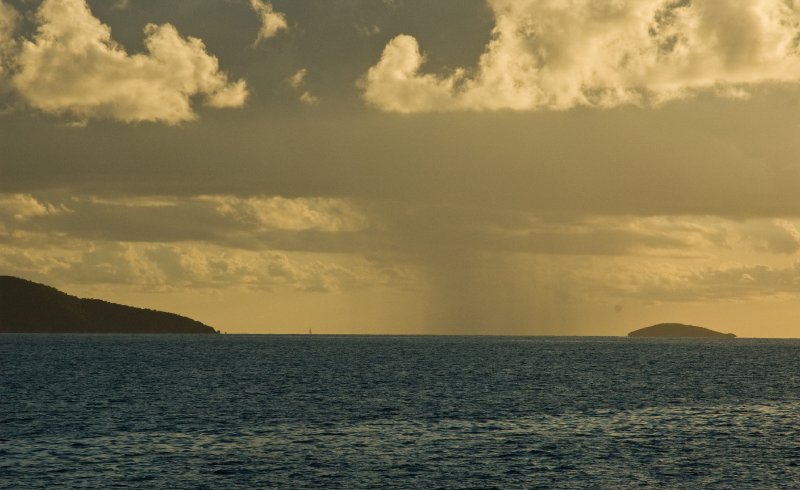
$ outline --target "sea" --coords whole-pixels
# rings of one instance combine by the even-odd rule
[[[70,488],[241,489],[383,489],[644,488],[739,489],[800,488],[800,340],[693,340],[609,338],[528,337],[150,335],[28,335],[0,334],[0,489]]]

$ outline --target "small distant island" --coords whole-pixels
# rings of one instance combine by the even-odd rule
[[[96,299],[84,299],[69,295],[49,286],[10,276],[0,276],[0,333],[102,333],[149,334],[217,334],[216,330],[209,326],[189,318],[171,313],[116,304]]]
[[[736,335],[729,333],[721,333],[702,327],[676,323],[663,323],[633,331],[628,334],[629,337],[660,338],[736,338]]]

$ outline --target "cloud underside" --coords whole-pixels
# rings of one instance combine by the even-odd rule
[[[685,0],[581,0],[573,2],[556,2],[541,0],[487,0],[496,20],[492,37],[474,70],[459,68],[445,75],[422,72],[425,59],[414,36],[398,35],[387,44],[379,62],[369,70],[362,82],[364,100],[381,110],[404,113],[465,110],[479,111],[556,109],[561,110],[582,106],[599,107],[657,104],[707,91],[729,97],[747,97],[751,90],[766,84],[796,84],[800,78],[800,5],[782,0],[723,0],[715,2],[692,2]]]
[[[206,106],[218,108],[243,106],[249,92],[243,79],[232,83],[220,69],[217,58],[207,53],[202,41],[194,37],[183,38],[171,24],[160,25],[148,24],[144,29],[146,53],[129,54],[111,38],[111,29],[93,16],[84,0],[45,0],[36,14],[38,30],[31,40],[22,41],[15,59],[16,70],[13,76],[13,84],[17,91],[30,106],[48,113],[67,114],[82,121],[95,118],[112,119],[127,122],[154,121],[174,124],[195,119],[196,115],[191,100],[198,95]]]

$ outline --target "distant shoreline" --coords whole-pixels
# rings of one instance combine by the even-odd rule
[[[728,340],[724,338],[659,337],[630,337],[626,335],[538,335],[534,334],[526,335],[496,334],[390,334],[368,333],[317,333],[310,335],[306,333],[232,332],[219,332],[219,335],[210,336],[215,338],[229,336],[243,337],[251,336],[294,337],[366,337],[403,338],[484,338],[535,339],[609,339],[638,342],[649,341],[703,341],[707,340],[718,341]],[[7,332],[0,332],[0,336],[5,335],[33,335],[44,336],[48,335],[69,336],[134,336],[138,337],[155,336],[200,336],[209,337],[208,334],[196,333],[174,333],[170,332],[156,333],[93,332]],[[800,340],[800,337],[737,337],[736,340]]]
[[[629,333],[628,337],[647,338],[677,338],[708,339],[712,338],[734,340],[737,336],[732,333],[723,333],[703,327],[692,325],[677,323],[662,323],[638,329]]]
[[[12,276],[0,276],[0,332],[8,333],[101,334],[195,334],[214,335],[219,333],[213,328],[193,319],[173,313],[118,304],[98,299],[81,298],[67,294],[53,287]]]

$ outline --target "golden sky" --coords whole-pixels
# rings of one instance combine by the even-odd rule
[[[568,3],[537,0],[212,0],[174,1],[0,0],[0,272],[50,284],[70,293],[185,314],[227,332],[275,333],[315,331],[319,333],[617,335],[658,322],[684,322],[750,337],[798,337],[800,283],[800,6],[781,0],[580,0]]]

